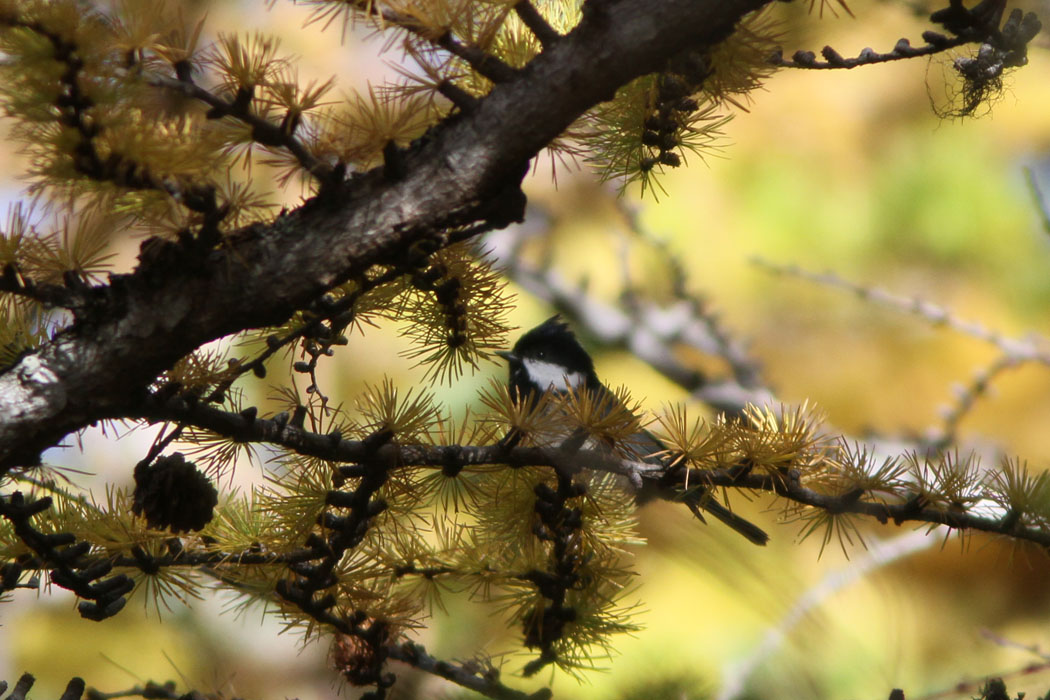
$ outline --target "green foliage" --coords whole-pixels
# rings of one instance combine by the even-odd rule
[[[621,191],[634,182],[640,183],[642,193],[660,185],[655,178],[667,168],[677,168],[693,155],[702,160],[719,153],[724,126],[733,116],[722,112],[729,105],[746,110],[742,103],[774,70],[767,60],[779,41],[776,25],[771,22],[767,9],[744,17],[734,33],[705,53],[688,52],[672,60],[664,73],[639,78],[619,90],[615,99],[596,107],[584,120],[583,143],[587,160],[594,165],[603,180],[616,179],[621,182]]]
[[[512,299],[505,291],[502,277],[484,261],[476,258],[465,243],[440,250],[432,256],[424,279],[413,279],[414,292],[406,295],[400,309],[399,319],[404,322],[404,334],[411,340],[414,347],[407,355],[426,368],[431,376],[449,383],[459,378],[466,365],[477,370],[479,361],[493,358],[495,351],[505,346],[508,326],[506,318]]]
[[[718,114],[718,104],[708,98],[692,110],[674,110],[672,119],[666,124],[656,124],[658,130],[649,129],[647,121],[656,118],[659,77],[644,76],[621,88],[614,100],[597,108],[592,115],[592,125],[586,141],[592,150],[588,158],[597,168],[603,179],[621,179],[623,188],[636,181],[641,184],[643,192],[654,185],[654,174],[659,174],[664,167],[678,167],[684,149],[701,156],[717,152],[717,142],[722,136],[722,128],[731,118]],[[646,133],[667,134],[667,139],[673,150],[662,151],[669,154],[661,159],[660,143],[648,145],[643,137]]]

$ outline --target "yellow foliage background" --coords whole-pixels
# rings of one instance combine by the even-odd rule
[[[1044,38],[1028,66],[1008,77],[1006,91],[988,115],[953,123],[935,118],[928,97],[942,98],[947,71],[943,57],[842,71],[781,71],[728,126],[725,152],[670,173],[661,180],[667,193],[639,201],[642,223],[683,259],[694,287],[716,305],[724,322],[751,343],[780,399],[792,404],[810,399],[826,411],[830,425],[853,434],[915,436],[936,425],[954,387],[996,356],[987,344],[828,288],[770,274],[750,261],[750,257],[822,271],[942,305],[1008,335],[1050,334],[1050,243],[1021,170],[1030,165],[1050,198],[1050,55]],[[618,654],[582,685],[567,677],[553,677],[556,697],[713,697],[807,594],[817,601],[769,650],[751,680],[755,698],[881,698],[901,686],[911,698],[952,688],[957,682],[1021,668],[1039,657],[982,635],[982,629],[1022,645],[1050,648],[1050,567],[1046,555],[978,536],[961,543],[934,531],[931,546],[822,595],[818,586],[861,567],[869,551],[858,545],[820,550],[818,541],[798,542],[798,525],[776,523],[767,499],[733,505],[771,531],[772,543],[760,550],[668,503],[649,506],[642,512],[642,531],[650,543],[637,551],[640,634],[614,641]],[[163,625],[135,599],[118,619],[99,624],[78,619],[69,596],[59,594],[5,610],[0,636],[0,676],[13,680],[26,669],[41,677],[36,697],[56,696],[72,674],[104,691],[117,690],[151,678],[258,700],[329,697],[336,691],[321,648],[302,652],[256,609],[241,618],[220,615],[222,600],[171,604]],[[526,185],[533,207],[557,220],[557,259],[569,278],[586,278],[597,295],[619,283],[621,268],[612,229],[618,225],[607,195],[585,172],[560,170],[556,187],[543,160]],[[254,3],[217,3],[209,8],[209,28],[263,29],[283,36],[283,50],[301,55],[303,80],[336,74],[347,91],[391,72],[376,58],[381,39],[302,26],[308,10],[280,2],[264,12]],[[961,425],[962,439],[1020,455],[1039,467],[1050,461],[1050,370],[1031,364],[1004,374]],[[850,3],[857,18],[806,16],[804,5],[779,8],[789,20],[784,54],[829,44],[848,57],[866,46],[888,51],[900,36],[916,38],[926,26],[901,5],[867,0]],[[395,328],[384,328],[352,342],[322,380],[345,396],[384,372],[406,387],[420,382],[423,373],[396,355],[406,347]],[[439,657],[470,658],[478,649],[513,650],[517,633],[455,595],[420,638]],[[597,355],[598,373],[608,384],[628,384],[650,409],[686,398],[682,391],[622,352]],[[105,479],[126,479],[150,439],[140,434],[114,444],[89,433],[81,466],[96,473],[96,493]],[[435,387],[441,401],[458,409],[503,368],[494,364],[450,387]],[[512,320],[525,331],[551,312],[521,293]],[[406,679],[394,697],[455,695],[439,681]],[[1042,695],[1050,686],[1050,672],[1009,678],[1009,690]],[[4,198],[16,198],[18,160],[1,155]],[[874,523],[864,532],[869,542],[906,535],[912,530]],[[636,258],[631,271],[643,280],[659,270]],[[119,264],[130,265],[139,241],[129,241]],[[239,479],[257,480],[259,464],[242,467]],[[515,655],[507,659],[507,674],[522,664]],[[649,687],[665,677],[678,683]]]

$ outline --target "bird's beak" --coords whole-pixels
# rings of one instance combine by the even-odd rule
[[[494,353],[509,362],[517,361],[518,357],[509,351],[497,351]]]

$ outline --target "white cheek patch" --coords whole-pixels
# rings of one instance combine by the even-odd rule
[[[530,378],[539,386],[545,388],[552,387],[557,390],[564,390],[567,385],[574,389],[584,384],[586,378],[583,373],[573,372],[567,373],[563,367],[555,364],[533,359],[523,359],[522,362]]]

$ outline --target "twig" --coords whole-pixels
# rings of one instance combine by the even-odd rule
[[[502,61],[497,57],[477,47],[461,43],[452,36],[451,32],[446,32],[435,41],[437,45],[466,62],[480,74],[494,83],[502,83],[509,82],[517,75],[518,71]]]
[[[561,36],[546,20],[529,0],[520,0],[514,6],[515,11],[520,19],[529,29],[545,49],[553,45]]]
[[[879,53],[870,48],[863,49],[857,57],[847,58],[842,56],[830,46],[825,46],[820,53],[826,61],[817,61],[814,52],[801,50],[794,53],[791,59],[784,59],[780,49],[768,58],[768,63],[780,67],[804,69],[852,69],[857,67],[908,59],[936,54],[971,42],[972,38],[956,37],[952,38],[933,32],[924,32],[923,37],[928,43],[919,47],[912,47],[908,39],[904,38],[900,39],[891,51],[886,53]]]
[[[419,20],[411,15],[388,9],[379,9],[371,3],[359,3],[358,7],[374,18],[408,31],[462,59],[480,74],[494,83],[503,83],[511,81],[520,72],[493,55],[475,46],[471,46],[458,41],[449,30],[436,37],[433,32],[421,24]]]
[[[719,356],[725,347],[724,340],[713,336],[709,324],[695,316],[689,303],[680,302],[667,306],[639,302],[633,314],[596,299],[584,288],[572,284],[552,268],[529,265],[519,253],[527,228],[507,228],[486,237],[485,244],[496,264],[503,266],[508,276],[536,296],[571,316],[577,324],[605,345],[627,349],[665,376],[717,410],[739,416],[748,404],[771,405],[776,403],[772,393],[764,386],[747,386],[737,379],[711,380],[678,359],[674,346],[692,348],[703,353]]]
[[[139,697],[163,700],[176,700],[181,697],[186,697],[191,695],[177,692],[175,683],[171,681],[160,684],[149,680],[145,686],[135,686],[127,690],[104,693],[94,688],[87,689],[87,700],[112,700],[129,697]]]
[[[671,251],[666,241],[659,239],[642,225],[637,208],[632,206],[626,198],[610,194],[610,199],[632,233],[660,254],[670,274],[673,293],[678,300],[689,305],[694,316],[706,327],[717,348],[714,354],[726,361],[736,380],[744,386],[755,388],[768,388],[762,380],[759,362],[747,352],[742,342],[737,342],[722,324],[719,318],[705,308],[704,302],[687,289],[688,275],[681,259]]]
[[[1034,362],[1050,366],[1050,353],[1040,347],[1040,342],[1045,345],[1047,341],[1042,336],[1030,335],[1028,339],[1012,338],[988,329],[979,323],[960,319],[947,309],[922,299],[899,296],[876,287],[867,287],[844,279],[833,273],[815,273],[807,271],[796,265],[781,265],[758,258],[752,258],[754,264],[772,273],[796,278],[847,291],[861,298],[902,313],[914,315],[924,319],[934,326],[943,326],[963,334],[986,342],[996,347],[1014,362]]]
[[[1050,662],[1050,653],[1042,651],[1038,645],[1034,644],[1027,645],[1019,643],[996,634],[990,630],[983,628],[980,632],[981,636],[1000,646],[1022,650],[1030,653],[1034,655],[1044,662]]]
[[[0,274],[0,291],[33,300],[41,303],[46,306],[58,307],[72,310],[84,307],[88,304],[89,295],[85,288],[74,283],[65,287],[55,284],[38,282],[22,273],[14,263],[7,263]]]
[[[405,269],[393,268],[373,279],[363,278],[353,292],[337,300],[324,305],[324,312],[316,314],[303,324],[289,331],[282,336],[274,334],[267,337],[266,348],[255,357],[231,368],[229,375],[212,393],[216,398],[223,395],[233,384],[237,378],[249,372],[253,372],[257,375],[265,375],[267,361],[280,350],[302,339],[316,336],[326,322],[331,329],[342,328],[352,322],[356,313],[354,306],[360,297],[366,292],[393,281],[407,273]],[[318,356],[313,356],[309,364],[311,375],[316,367]],[[337,333],[333,332],[320,339],[328,341]]]
[[[92,545],[85,541],[80,541],[71,533],[45,533],[35,528],[30,521],[37,515],[49,509],[53,503],[50,497],[27,501],[20,491],[0,497],[0,516],[9,521],[16,537],[39,558],[40,565],[51,567],[50,578],[52,583],[72,591],[82,599],[77,608],[83,618],[97,621],[116,615],[126,604],[125,595],[134,588],[134,582],[124,574],[110,575],[113,565],[105,560],[96,561],[87,557]],[[18,569],[12,572],[16,580],[26,566],[18,562],[12,562]]]
[[[147,81],[149,85],[174,91],[198,100],[210,106],[218,116],[230,116],[250,126],[252,130],[252,139],[265,146],[283,148],[290,152],[304,169],[320,182],[325,182],[332,176],[333,168],[313,155],[300,140],[277,124],[271,122],[251,112],[249,108],[240,106],[234,101],[228,101],[199,86],[192,82],[158,75],[150,75]]]
[[[985,395],[991,383],[997,376],[1010,369],[1014,369],[1020,364],[1019,360],[1004,354],[994,360],[986,366],[975,372],[969,384],[959,388],[955,397],[955,402],[944,411],[942,428],[939,435],[932,437],[929,441],[930,447],[935,450],[946,450],[955,439],[958,427],[962,420],[974,407],[978,399]]]
[[[403,644],[388,647],[387,653],[390,658],[400,661],[428,673],[442,677],[463,687],[495,700],[547,700],[552,697],[551,690],[544,688],[531,694],[515,690],[501,683],[498,678],[498,673],[479,673],[470,670],[464,665],[439,660],[428,654],[423,647],[415,643],[408,642]]]

